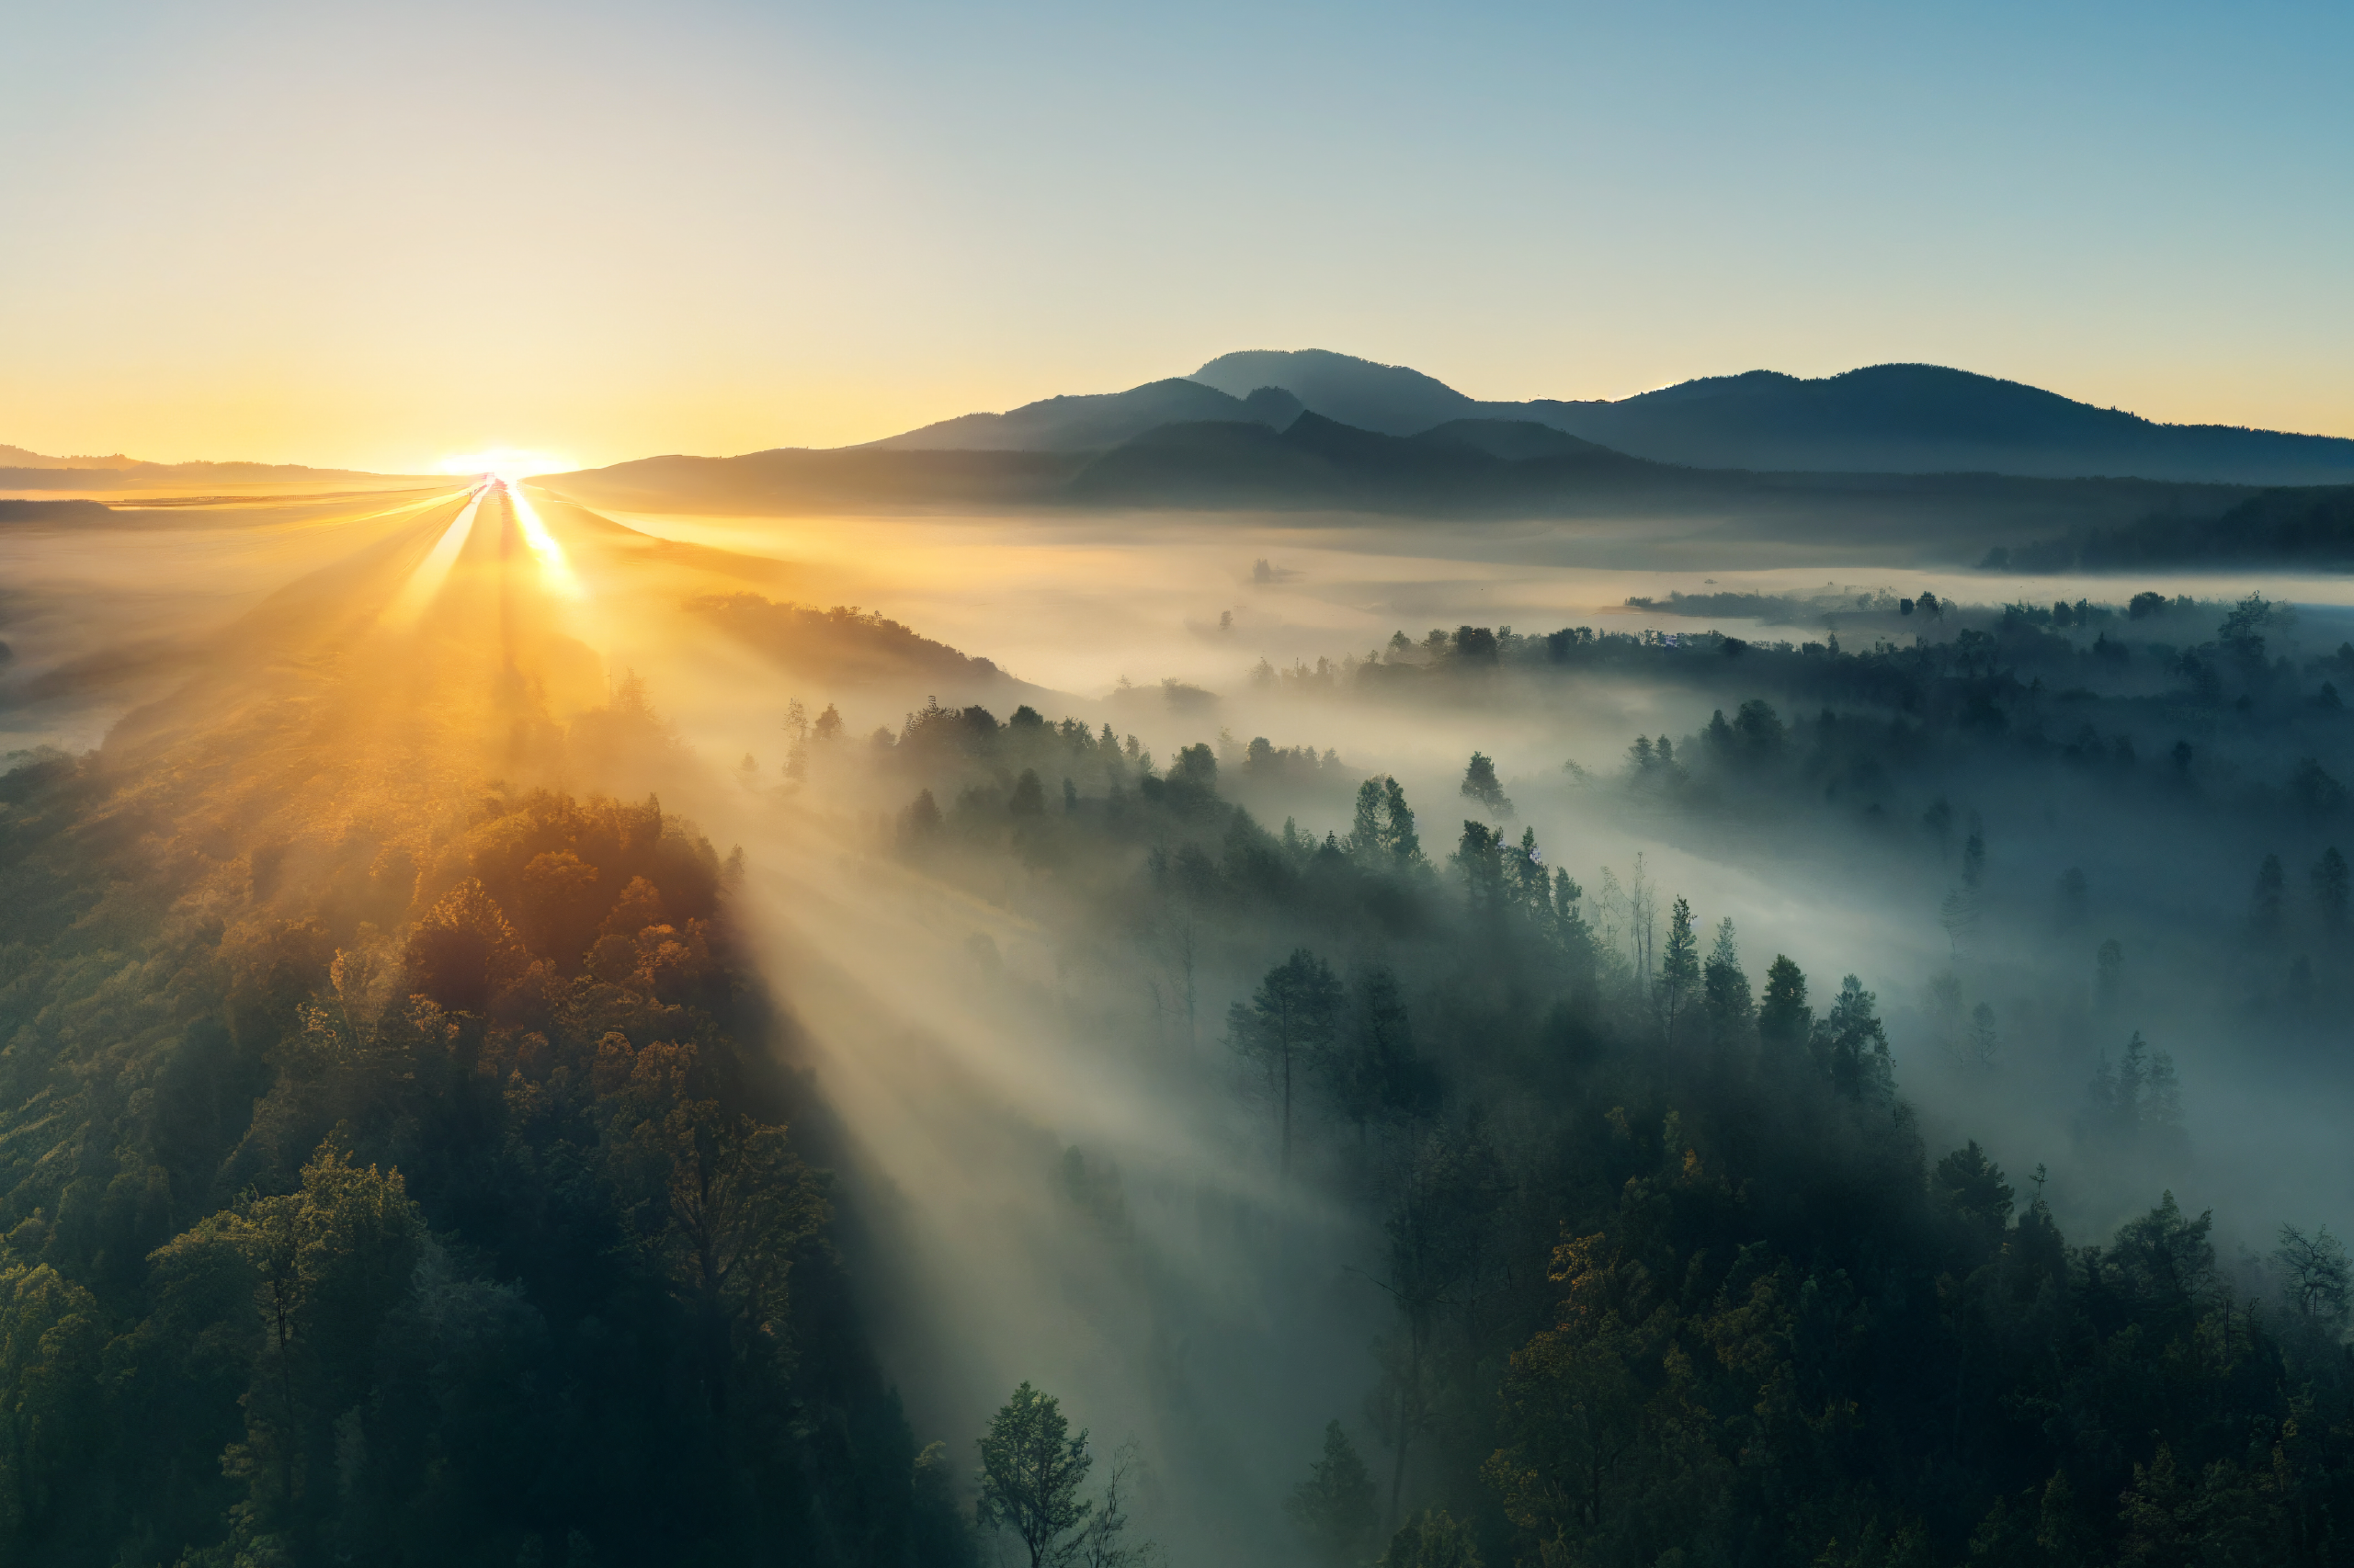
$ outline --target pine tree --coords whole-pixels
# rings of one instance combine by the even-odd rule
[[[1348,852],[1362,862],[1385,852],[1381,817],[1383,796],[1382,780],[1376,778],[1368,778],[1361,783],[1357,796],[1351,830],[1348,842]]]
[[[1312,1466],[1309,1479],[1294,1488],[1285,1508],[1308,1537],[1314,1559],[1327,1568],[1356,1568],[1377,1527],[1377,1484],[1350,1442],[1340,1422],[1335,1419],[1325,1428],[1322,1458]]]
[[[1673,1045],[1679,1018],[1691,1006],[1700,983],[1700,962],[1689,902],[1680,896],[1675,899],[1671,907],[1669,934],[1662,957],[1658,987],[1658,1002],[1666,1040]]]
[[[1304,948],[1268,972],[1248,1006],[1235,1003],[1229,1015],[1230,1044],[1260,1072],[1278,1108],[1279,1171],[1288,1178],[1296,1095],[1305,1074],[1325,1062],[1333,1046],[1342,992],[1328,965]]]
[[[1488,915],[1496,911],[1503,902],[1503,870],[1500,831],[1473,819],[1465,819],[1455,861],[1464,877],[1468,905],[1474,914]]]
[[[1731,1044],[1744,1034],[1752,1022],[1755,1006],[1746,975],[1740,967],[1733,921],[1729,916],[1720,919],[1710,955],[1703,966],[1703,997],[1711,1042],[1721,1047]]]
[[[1883,1027],[1876,1016],[1876,995],[1863,989],[1857,975],[1843,976],[1841,991],[1825,1017],[1815,1026],[1812,1040],[1818,1067],[1839,1092],[1852,1097],[1884,1100],[1893,1093],[1893,1067]]]
[[[1814,1017],[1808,1003],[1805,977],[1797,965],[1785,955],[1777,955],[1768,972],[1757,1020],[1760,1041],[1766,1055],[1783,1061],[1794,1056],[1809,1036]]]
[[[1008,803],[1009,813],[1018,817],[1033,817],[1042,815],[1046,807],[1041,780],[1034,769],[1025,768],[1017,781]]]
[[[1383,842],[1393,862],[1402,869],[1419,864],[1423,858],[1415,826],[1415,816],[1408,805],[1403,788],[1393,777],[1385,777],[1382,781],[1384,791],[1384,813]]]
[[[1464,797],[1476,801],[1496,817],[1508,817],[1514,813],[1513,803],[1501,789],[1492,759],[1476,751],[1471,756],[1459,792]]]

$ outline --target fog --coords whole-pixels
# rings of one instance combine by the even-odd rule
[[[1534,835],[1544,864],[1575,877],[1608,961],[1639,976],[1679,896],[1704,935],[1729,917],[1752,983],[1786,953],[1826,1007],[1849,972],[1873,993],[1930,1158],[1976,1138],[2023,1190],[2030,1172],[2071,1237],[2098,1241],[2169,1188],[2230,1247],[2265,1253],[2280,1223],[2354,1225],[2341,961],[2305,891],[2308,867],[2349,835],[2339,795],[2293,780],[2308,756],[2334,784],[2354,775],[2344,731],[2313,692],[2354,627],[2354,581],[2252,574],[2132,580],[2001,576],[1814,544],[1793,563],[1703,565],[1707,529],[1121,515],[1075,518],[604,517],[546,493],[470,484],[433,497],[123,511],[107,527],[0,531],[0,725],[10,749],[102,747],[121,787],[158,789],[169,812],[210,813],[242,846],[413,840],[420,865],[489,781],[659,799],[746,867],[736,898],[780,1021],[770,1045],[803,1085],[797,1139],[838,1176],[839,1246],[918,1440],[944,1439],[961,1476],[991,1414],[1022,1380],[1053,1391],[1101,1449],[1134,1439],[1150,1469],[1139,1522],[1180,1564],[1295,1562],[1283,1506],[1336,1418],[1390,1489],[1374,1341],[1401,1333],[1382,1260],[1396,1171],[1324,1109],[1304,1108],[1288,1171],[1226,1017],[1298,944],[1258,910],[1197,935],[1144,908],[1144,861],[959,828],[1016,789],[1014,763],[917,751],[926,704],[1038,713],[1136,741],[1137,766],[1033,769],[1052,819],[1091,824],[1206,744],[1220,793],[1287,838],[1347,837],[1362,781],[1397,780],[1440,889],[1464,818]],[[2034,746],[1909,741],[1900,707],[1823,695],[1836,652],[1906,651],[2004,628],[2001,606],[2083,601],[2104,614],[2036,632],[2040,657],[2094,671],[2101,639],[2138,639],[2107,691],[2030,673],[2006,724]],[[744,594],[816,609],[855,605],[996,670],[923,655],[859,665],[746,642],[710,607]],[[2183,1138],[2118,1146],[2084,1132],[2087,1085],[2135,1031],[2179,1074]],[[2198,648],[2251,593],[2294,608],[2262,620],[2262,655],[2187,716],[2158,696],[2180,682],[2147,642]],[[1792,727],[1791,763],[1749,774],[1710,761],[1709,722],[1756,699]],[[1487,1074],[1447,1112],[1487,1117],[1508,1147],[1521,1118]],[[1323,954],[1338,971],[1416,963],[1401,935]],[[1408,1458],[1402,1494],[1409,1510],[1451,1485],[1439,1459]],[[2250,912],[2265,854],[2286,866],[2285,913]],[[1667,737],[1679,762],[1655,779],[1628,758],[1637,737]],[[1473,753],[1491,757],[1509,809],[1463,793]],[[1756,596],[1743,616],[1678,613],[1670,596]],[[938,849],[909,835],[919,789],[950,821]],[[1465,662],[1459,627],[1509,631],[1499,657]],[[653,729],[599,742],[607,716],[643,702]],[[1597,636],[1548,653],[1544,635],[1582,626]],[[2090,712],[2097,750],[2063,759]],[[1798,731],[1836,708],[1851,727]],[[1982,1002],[1993,1032],[1958,1033]]]
[[[1620,778],[1634,735],[1692,736],[1750,693],[1734,675],[1710,685],[1525,676],[1424,701],[1265,688],[1251,669],[1339,661],[1456,625],[1679,634],[1714,629],[1752,640],[1944,640],[2001,604],[2085,600],[2115,608],[2153,585],[2203,607],[2166,631],[2184,643],[2212,639],[2223,608],[2253,593],[2295,604],[2272,648],[2300,664],[2354,634],[2354,585],[2340,578],[2215,573],[2142,582],[1905,569],[1877,561],[1742,570],[1630,565],[1626,543],[1555,530],[1122,517],[1030,526],[972,518],[760,521],[636,516],[632,527],[791,562],[802,595],[875,608],[1068,695],[1048,712],[1133,732],[1162,758],[1197,740],[1216,743],[1230,777],[1249,736],[1337,754],[1343,784],[1239,791],[1264,821],[1345,834],[1356,779],[1394,774],[1438,838],[1473,806],[1456,792],[1472,751],[1493,756],[1521,827],[1588,888],[1642,867],[1660,900],[1687,896],[1704,926],[1730,916],[1754,973],[1782,951],[1824,985],[1852,971],[1882,999],[1903,1094],[1921,1110],[1933,1152],[1976,1137],[2019,1178],[2043,1166],[2053,1210],[2071,1233],[2104,1234],[2170,1187],[2189,1211],[2213,1208],[2224,1246],[2261,1255],[2282,1221],[2345,1230],[2354,1198],[2341,1121],[2352,1081],[2336,1027],[2252,1002],[2240,952],[2257,861],[2277,847],[2300,873],[2332,831],[2218,808],[2121,802],[2105,789],[1981,767],[1923,789],[1983,819],[1989,856],[1978,931],[1959,941],[1940,926],[1940,903],[1959,884],[1960,826],[1944,857],[1919,832],[1870,833],[1829,812],[1746,828],[1643,798]],[[1354,1416],[1343,1322],[1367,1338],[1383,1303],[1347,1269],[1371,1266],[1371,1216],[1336,1217],[1326,1258],[1284,1295],[1263,1254],[1242,1243],[1201,1252],[1190,1219],[1139,1209],[1139,1233],[1191,1261],[1180,1275],[1222,1297],[1239,1273],[1260,1311],[1239,1318],[1166,1291],[1115,1306],[1078,1279],[1069,1256],[1096,1257],[1095,1238],[1057,1235],[1044,1180],[1056,1143],[1116,1155],[1132,1176],[1224,1195],[1244,1142],[1211,1049],[1173,1081],[1133,1067],[1115,1032],[1063,1043],[1051,1022],[1016,1013],[995,1039],[932,1045],[983,1078],[922,1114],[904,1102],[874,1116],[870,1151],[902,1194],[955,1191],[936,1233],[962,1235],[1020,1282],[991,1307],[996,1382],[1045,1376],[1105,1426],[1147,1432],[1181,1497],[1212,1487],[1244,1520],[1229,1537],[1171,1536],[1227,1561],[1248,1560],[1243,1540],[1277,1536],[1284,1440],[1296,1461],[1325,1415]],[[2123,1158],[2078,1136],[2089,1080],[2137,1031],[2180,1073],[2188,1148]],[[1067,1004],[1045,933],[1005,930],[1003,910],[950,903],[934,910],[930,940],[858,938],[893,955],[904,1004],[908,972],[944,977],[940,1011],[970,1014],[976,991],[959,934],[989,933],[1042,1003]],[[1154,1335],[1184,1334],[1195,1398],[1233,1378],[1262,1412],[1225,1428],[1239,1488],[1206,1456],[1184,1463],[1141,1370]],[[742,750],[776,758],[773,720],[698,704],[680,674],[681,721],[714,762]],[[1961,1062],[1931,989],[1941,975],[1996,1011],[1996,1062]],[[2113,1012],[2094,1017],[2095,948],[2112,937],[2127,949],[2134,993]],[[1779,597],[1790,613],[1746,618],[1668,613],[1670,594]],[[903,717],[862,694],[794,687],[811,708],[836,699],[854,734]],[[1859,599],[1928,593],[1956,607],[1934,627],[1858,608]],[[2094,892],[2077,926],[2053,930],[2054,881],[2074,866]],[[990,1266],[966,1257],[943,1292],[963,1309]],[[1181,712],[1152,688],[1167,678],[1217,694]],[[1150,1317],[1120,1356],[1103,1325]],[[960,1182],[922,1163],[969,1146]],[[1216,1009],[1248,988],[1240,973],[1215,977]],[[969,1426],[995,1387],[984,1377],[969,1389]],[[1222,1516],[1196,1503],[1177,1509],[1198,1529]],[[1013,1167],[1003,1189],[975,1178],[989,1165]],[[1257,1358],[1290,1364],[1291,1378],[1268,1380]],[[781,871],[780,905],[802,895]]]

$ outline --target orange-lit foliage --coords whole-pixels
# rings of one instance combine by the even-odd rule
[[[781,1126],[789,1086],[766,1052],[772,1021],[733,960],[718,858],[656,805],[537,792],[477,795],[464,820],[412,821],[396,837],[286,835],[277,854],[222,856],[230,830],[144,814],[83,768],[63,763],[0,787],[0,858],[20,900],[0,918],[0,1343],[22,1330],[56,1351],[0,1360],[0,1408],[35,1419],[0,1462],[0,1561],[515,1562],[548,1549],[575,1560],[822,1561],[814,1491],[884,1544],[909,1528],[915,1448],[847,1316],[824,1234],[831,1205]],[[796,1412],[822,1409],[857,1445],[802,1430]],[[399,1245],[345,1246],[363,1232]]]

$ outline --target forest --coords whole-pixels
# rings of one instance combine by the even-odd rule
[[[1361,1456],[1337,1423],[1293,1500],[1315,1562],[2260,1562],[2338,1561],[2346,1471],[2348,1263],[2334,1237],[2284,1227],[2254,1294],[2216,1257],[2211,1214],[2188,1214],[2163,1190],[2111,1234],[2071,1240],[2053,1221],[2041,1172],[2005,1173],[1975,1142],[1932,1148],[1897,1085],[1876,998],[1854,976],[1810,975],[1669,901],[1657,949],[1605,939],[1590,896],[1535,841],[1471,820],[1432,843],[1393,779],[1365,780],[1346,833],[1270,832],[1221,797],[1213,749],[1188,746],[1158,773],[1103,732],[966,711],[919,715],[882,756],[922,789],[897,825],[901,852],[944,874],[988,879],[1007,856],[1031,868],[1041,908],[1073,923],[1150,931],[1177,920],[1234,956],[1289,951],[1230,1007],[1219,1035],[1245,1069],[1286,1179],[1324,1183],[1380,1214],[1380,1284],[1395,1312],[1370,1357],[1366,1413],[1385,1452]],[[2125,1039],[2096,1106],[2113,1129],[2179,1134],[2168,1064]],[[1734,768],[1780,722],[1755,700],[1738,725],[1712,725],[1705,756]],[[1461,793],[1495,805],[1494,767],[1474,756]],[[1409,1467],[1425,1481],[1419,1509],[1401,1491]]]
[[[1357,1395],[1286,1438],[1291,1471],[1214,1532],[1180,1512],[1222,1421],[1200,1402],[1156,1445],[1026,1379],[970,1430],[920,1426],[888,1361],[895,1221],[809,1064],[801,1000],[757,962],[746,862],[658,801],[494,783],[450,800],[431,833],[279,843],[203,827],[194,769],[146,778],[108,755],[20,754],[0,786],[0,1538],[10,1563],[679,1562],[1147,1564],[1240,1538],[1248,1561],[1348,1565],[2339,1562],[2354,1479],[2348,1259],[2326,1225],[2294,1215],[2235,1256],[2166,1184],[2194,1138],[2166,1017],[2212,987],[2137,927],[2098,841],[2073,864],[2019,868],[2006,800],[2083,798],[2137,835],[2172,820],[2229,862],[2246,894],[2176,940],[2223,952],[2280,1037],[2319,1040],[2347,983],[2342,708],[2354,653],[2277,653],[2295,619],[2264,598],[1967,609],[1868,599],[1822,642],[1464,627],[1253,679],[1265,699],[1407,722],[1431,705],[1497,725],[1554,689],[1639,685],[1711,707],[1705,723],[1528,779],[1475,750],[1440,801],[1315,747],[1220,734],[1159,756],[1109,723],[932,702],[861,738],[835,709],[791,708],[780,774],[742,780],[754,812],[812,812],[927,888],[1018,912],[1075,978],[1045,985],[975,935],[953,986],[1076,1039],[1103,1039],[1216,1109],[1235,1170],[1211,1267],[1266,1271],[1280,1301],[1353,1289]],[[1981,1136],[1943,1134],[1988,1098],[1917,1102],[1863,964],[1801,967],[1774,929],[1743,928],[1642,869],[1572,874],[1519,817],[1541,790],[1587,817],[1866,846],[1940,882],[1954,961],[1904,1017],[1997,1097],[2030,1053],[2076,1076],[2052,1162],[2006,1167]],[[1143,1160],[1083,1135],[1037,1171],[1030,1197],[1137,1289],[1143,1336],[1177,1344],[1192,1314]],[[2072,1004],[1999,1012],[1998,932],[2077,959]],[[572,728],[578,755],[674,754],[665,722],[633,685]],[[880,635],[847,615],[793,622],[792,637]],[[2125,1219],[2066,1233],[2056,1211],[2097,1212],[2130,1188]]]

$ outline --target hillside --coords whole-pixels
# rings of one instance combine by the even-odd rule
[[[1161,510],[1342,512],[1440,519],[1639,517],[1684,520],[1758,539],[1837,540],[1844,546],[1975,562],[1991,547],[2078,530],[2120,528],[2158,516],[2207,525],[2254,493],[2247,488],[2136,480],[2062,480],[1981,474],[1802,473],[1704,470],[1645,461],[1528,420],[1458,419],[1406,437],[1369,431],[1308,412],[1279,430],[1253,420],[1189,421],[1159,426],[1100,452],[942,451],[898,449],[788,449],[728,458],[664,457],[548,478],[540,483],[591,506],[623,510],[790,515],[825,512]]]
[[[866,445],[869,449],[1076,451],[1112,447],[1164,425],[1200,421],[1248,421],[1279,428],[1301,412],[1300,401],[1275,389],[1250,389],[1230,395],[1192,380],[1173,377],[1115,393],[1053,397],[1002,414],[974,413]]]
[[[1481,417],[1534,422],[1654,461],[1707,468],[1891,473],[1989,472],[2053,478],[2110,476],[2269,485],[2341,483],[2354,478],[2354,440],[2225,426],[2164,425],[2007,381],[1929,365],[1882,365],[1811,380],[1764,370],[1690,381],[1619,401],[1478,402],[1420,372],[1320,350],[1230,353],[1201,366],[1193,378],[1222,392],[1271,385],[1287,389],[1319,415],[1370,429],[1407,436],[1447,420]]]
[[[452,481],[441,475],[382,474],[364,471],[242,461],[151,462],[120,455],[54,457],[0,443],[0,490],[115,490],[175,489],[196,485],[240,485],[319,483],[336,485],[357,480],[447,483]]]

